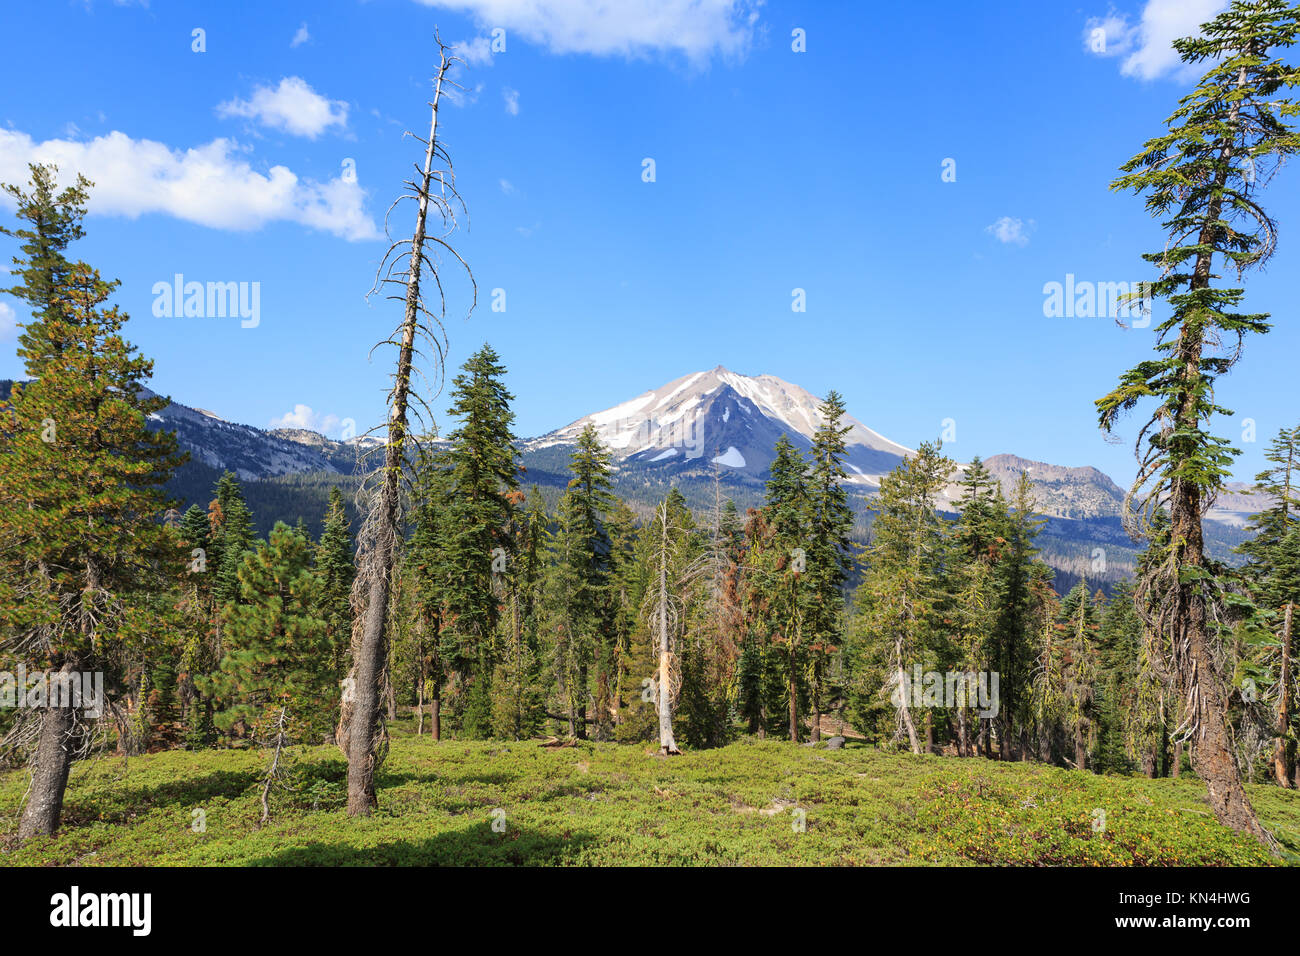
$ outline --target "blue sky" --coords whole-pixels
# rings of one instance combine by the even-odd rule
[[[956,420],[955,458],[1010,452],[1063,465],[1095,464],[1125,484],[1133,472],[1131,448],[1102,441],[1091,403],[1154,344],[1150,329],[1121,329],[1109,318],[1045,318],[1044,283],[1149,279],[1139,255],[1164,243],[1138,198],[1107,190],[1118,166],[1155,134],[1189,85],[1167,44],[1215,9],[1216,0],[1150,0],[1125,3],[821,3],[652,0],[384,0],[258,4],[7,0],[0,35],[0,180],[13,181],[30,157],[55,158],[98,181],[79,255],[122,283],[116,300],[132,315],[127,334],[156,363],[154,387],[178,400],[248,424],[300,423],[338,436],[344,418],[364,429],[381,420],[390,353],[366,354],[397,320],[396,304],[364,299],[383,249],[382,216],[421,153],[402,130],[426,131],[434,30],[465,47],[467,93],[441,117],[471,221],[455,240],[479,281],[480,307],[465,321],[468,285],[452,275],[448,332],[451,370],[487,340],[509,366],[519,435],[537,435],[687,373],[721,364],[744,374],[771,373],[821,394],[838,388],[852,413],[884,435],[912,447]],[[1298,191],[1287,168],[1264,196],[1281,227],[1281,246],[1267,273],[1248,279],[1250,310],[1272,312],[1276,326],[1220,385],[1219,400],[1238,414],[1220,428],[1244,449],[1236,477],[1252,477],[1276,429],[1300,421],[1294,286]],[[189,281],[260,282],[259,324],[243,329],[238,318],[154,317],[154,285],[179,272]],[[20,375],[12,327],[21,305],[0,297],[0,378]],[[391,221],[395,237],[410,233],[411,214],[404,203]],[[1240,443],[1243,417],[1255,419],[1258,441]],[[807,312],[791,311],[793,289],[805,289]],[[490,311],[491,290],[505,290],[505,312]],[[492,30],[504,30],[505,51],[490,53]],[[1105,54],[1090,49],[1094,29],[1106,35]],[[655,182],[643,182],[643,159],[655,160]],[[942,180],[944,159],[955,159],[956,181]],[[793,30],[804,30],[806,51],[792,51]]]

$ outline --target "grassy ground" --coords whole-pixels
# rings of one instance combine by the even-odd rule
[[[294,792],[278,792],[269,825],[258,827],[260,779],[267,755],[246,751],[167,752],[129,760],[107,758],[75,768],[59,836],[18,846],[6,838],[0,856],[2,865],[684,864],[689,865],[849,864],[1139,864],[1231,865],[1275,863],[1253,842],[1215,824],[1197,781],[1104,777],[1040,766],[887,753],[856,744],[833,752],[776,742],[743,741],[721,749],[662,759],[641,746],[598,744],[547,750],[534,743],[440,742],[414,737],[400,723],[379,780],[381,809],[370,819],[351,820],[343,809],[345,765],[336,748],[309,748],[295,755]],[[1300,795],[1262,786],[1250,788],[1259,815],[1284,843],[1284,862],[1300,863]],[[27,776],[13,772],[0,777],[0,830],[12,834]]]

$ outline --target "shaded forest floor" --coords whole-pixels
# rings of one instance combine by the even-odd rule
[[[850,741],[845,750],[829,751],[775,741],[745,740],[720,749],[663,759],[643,745],[595,744],[549,749],[535,743],[439,742],[412,736],[408,721],[399,721],[380,779],[380,809],[371,819],[350,820],[344,809],[345,764],[336,747],[296,749],[290,790],[275,792],[270,823],[259,828],[261,778],[268,755],[241,750],[169,751],[128,760],[108,757],[75,766],[59,836],[17,847],[10,836],[0,838],[0,865],[673,865],[934,864],[1233,865],[1300,863],[1300,795],[1264,785],[1249,788],[1253,804],[1286,850],[1281,861],[1213,821],[1199,781],[1098,776],[1036,765],[890,753]],[[0,775],[0,832],[12,835],[28,776],[16,771]]]

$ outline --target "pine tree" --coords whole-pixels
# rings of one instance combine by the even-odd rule
[[[213,587],[213,595],[219,607],[238,601],[240,593],[238,572],[247,553],[253,550],[255,542],[252,515],[246,503],[240,483],[234,473],[227,471],[218,480],[214,502],[210,509],[213,549],[212,561],[216,571]]]
[[[425,699],[429,701],[432,738],[436,741],[441,739],[443,686],[445,682],[442,648],[448,574],[447,557],[450,552],[445,545],[449,511],[450,491],[449,473],[432,456],[422,456],[417,469],[413,508],[413,532],[405,555],[406,575],[410,582],[411,606],[415,618],[412,625],[416,653],[418,730],[422,733]]]
[[[944,601],[943,560],[948,552],[946,519],[939,515],[933,502],[956,466],[941,453],[941,444],[927,442],[889,474],[882,477],[869,548],[866,553],[867,572],[855,596],[854,658],[851,703],[856,721],[866,724],[878,709],[882,688],[894,704],[897,722],[896,734],[905,734],[913,754],[922,750],[907,684],[915,667],[935,660]],[[933,746],[927,735],[926,747]]]
[[[346,666],[346,657],[350,643],[352,619],[350,596],[355,570],[350,527],[341,490],[336,486],[330,489],[329,500],[321,534],[314,556],[315,570],[321,585],[321,615],[327,626],[328,660],[327,671],[334,686],[339,686]]]
[[[964,674],[996,671],[1003,655],[999,646],[998,618],[1004,604],[1003,579],[999,572],[1007,542],[1004,534],[1008,529],[1009,515],[999,484],[977,456],[966,469],[958,483],[962,490],[959,506],[960,516],[951,529],[952,552],[944,572],[952,604],[944,616],[955,625],[950,635],[951,663]],[[967,731],[970,701],[957,708],[960,753],[971,755]],[[984,756],[990,753],[990,729],[993,719],[980,717],[978,743]],[[1004,760],[1010,755],[1006,719],[999,699],[998,718],[1001,724],[999,751]],[[999,673],[999,697],[1004,686]]]
[[[1277,699],[1273,769],[1275,781],[1282,787],[1294,786],[1297,773],[1296,752],[1294,638],[1296,609],[1300,601],[1300,576],[1294,563],[1293,551],[1300,523],[1300,426],[1290,429],[1281,429],[1265,455],[1273,465],[1256,476],[1255,492],[1268,496],[1271,506],[1253,517],[1248,527],[1254,535],[1237,549],[1248,558],[1244,572],[1250,583],[1250,591],[1264,618],[1264,627],[1274,636],[1278,663],[1273,689]]]
[[[760,515],[753,522],[744,571],[748,610],[756,618],[757,638],[765,676],[782,678],[788,720],[786,725],[790,739],[799,742],[801,718],[807,698],[805,674],[807,629],[812,604],[810,580],[807,574],[811,527],[811,515],[806,462],[785,434],[778,439],[766,489],[766,501]]]
[[[1226,695],[1216,663],[1218,639],[1211,622],[1224,585],[1204,550],[1202,519],[1227,473],[1235,449],[1208,429],[1214,415],[1232,415],[1215,401],[1215,380],[1237,362],[1246,335],[1267,332],[1267,315],[1238,312],[1244,291],[1217,284],[1214,259],[1240,274],[1263,265],[1275,247],[1276,231],[1255,196],[1286,157],[1300,150],[1300,137],[1286,124],[1297,108],[1285,95],[1300,73],[1278,57],[1300,33],[1300,9],[1281,0],[1234,0],[1229,9],[1201,27],[1201,36],[1173,42],[1185,64],[1211,64],[1200,82],[1167,121],[1168,132],[1147,142],[1141,152],[1126,163],[1112,187],[1146,194],[1147,209],[1163,219],[1168,238],[1160,250],[1143,257],[1161,269],[1150,293],[1171,306],[1170,316],[1157,325],[1158,356],[1133,367],[1097,405],[1103,429],[1110,430],[1119,416],[1150,396],[1158,402],[1155,413],[1140,433],[1146,447],[1134,487],[1148,518],[1157,506],[1168,506],[1171,524],[1170,544],[1141,584],[1139,605],[1154,607],[1153,629],[1161,636],[1184,698],[1192,701],[1185,729],[1195,741],[1193,759],[1218,821],[1270,843],[1245,794],[1233,754]]]
[[[307,540],[282,522],[277,522],[267,541],[245,556],[239,568],[240,602],[230,607],[224,639],[225,653],[211,682],[211,693],[226,704],[216,717],[217,725],[226,731],[238,724],[247,729],[257,741],[273,748],[273,758],[262,789],[263,823],[269,815],[269,791],[283,771],[283,749],[295,741],[316,740],[329,729],[337,690],[328,669],[331,648],[327,622],[322,613],[322,580],[312,571]]]
[[[486,737],[490,732],[490,684],[495,664],[493,642],[502,596],[498,586],[511,559],[514,542],[506,530],[514,519],[512,496],[518,487],[518,464],[511,427],[514,417],[509,405],[513,397],[501,382],[505,369],[494,350],[486,344],[468,360],[453,383],[453,404],[448,413],[460,419],[459,427],[449,435],[451,446],[442,459],[452,487],[445,541],[448,574],[444,591],[447,613],[446,664],[457,674],[477,705],[468,719],[462,714],[463,732],[472,737]]]
[[[612,549],[605,521],[612,507],[610,457],[592,426],[588,425],[581,434],[571,458],[572,477],[556,511],[556,528],[551,543],[551,566],[546,588],[547,616],[554,638],[553,657],[562,706],[566,709],[570,735],[585,740],[588,705],[593,696],[588,681],[593,662],[607,660],[603,652],[611,638],[612,603],[610,596]]]
[[[998,565],[1000,604],[996,628],[995,651],[998,668],[1001,674],[1000,739],[1012,749],[1009,755],[1019,760],[1027,743],[1030,718],[1028,689],[1034,632],[1034,593],[1031,586],[1038,550],[1033,543],[1045,521],[1035,517],[1036,505],[1032,482],[1023,470],[1019,475],[1011,497],[1005,527],[1006,544]]]
[[[808,478],[809,530],[807,562],[811,605],[808,626],[808,641],[812,718],[812,742],[821,740],[821,717],[826,698],[831,657],[839,652],[844,628],[844,588],[847,581],[850,558],[850,539],[854,518],[844,483],[848,479],[844,464],[847,453],[845,437],[852,428],[840,425],[846,412],[838,392],[831,391],[818,408],[820,423],[813,437]]]
[[[69,265],[62,251],[79,235],[87,183],[54,194],[52,167],[33,167],[31,194],[6,186],[17,205],[16,216],[28,226],[6,233],[22,239],[13,272],[21,281],[10,291],[29,303],[34,314],[23,326],[18,353],[32,382],[14,387],[0,421],[0,629],[7,649],[32,671],[111,670],[115,645],[130,609],[148,609],[147,595],[179,571],[180,540],[159,518],[169,506],[161,487],[184,458],[178,453],[174,434],[147,428],[148,417],[168,404],[166,398],[141,394],[153,368],[120,334],[127,316],[106,303],[116,286],[83,262]],[[51,834],[57,829],[74,747],[80,733],[74,708],[53,706],[39,712],[42,725],[34,757],[32,783],[18,828],[20,838]]]

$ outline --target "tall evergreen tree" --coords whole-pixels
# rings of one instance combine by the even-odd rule
[[[856,596],[854,684],[851,705],[858,719],[865,722],[878,707],[882,689],[894,704],[898,734],[905,734],[913,754],[923,749],[907,685],[915,667],[935,660],[944,599],[943,564],[948,548],[946,537],[947,521],[936,510],[935,501],[956,465],[941,453],[941,443],[925,443],[891,473],[882,477],[870,545],[866,552],[867,570]]]
[[[1170,316],[1157,325],[1158,355],[1126,372],[1114,390],[1096,402],[1102,425],[1110,431],[1119,416],[1150,396],[1157,408],[1139,436],[1140,470],[1133,489],[1145,502],[1144,515],[1167,503],[1171,524],[1169,544],[1140,586],[1139,605],[1155,609],[1151,625],[1171,659],[1181,694],[1192,703],[1183,730],[1194,741],[1193,761],[1206,786],[1218,821],[1269,842],[1242,787],[1233,752],[1227,698],[1218,669],[1212,604],[1220,599],[1221,579],[1205,554],[1202,520],[1224,478],[1235,450],[1209,430],[1212,417],[1232,413],[1215,402],[1215,380],[1235,364],[1246,336],[1268,331],[1267,315],[1238,312],[1244,291],[1217,283],[1214,260],[1240,274],[1263,265],[1275,247],[1276,230],[1255,195],[1270,180],[1269,164],[1279,164],[1300,149],[1300,138],[1288,124],[1297,107],[1286,95],[1300,74],[1279,57],[1300,33],[1300,8],[1281,0],[1235,0],[1227,10],[1202,27],[1199,37],[1175,40],[1174,46],[1185,63],[1211,66],[1167,121],[1168,132],[1147,142],[1142,151],[1126,163],[1113,188],[1145,193],[1147,209],[1162,218],[1168,241],[1144,258],[1161,269],[1151,294],[1169,304]]]
[[[147,428],[148,417],[168,404],[163,396],[143,397],[153,367],[120,334],[127,316],[106,304],[115,287],[85,263],[68,264],[62,252],[80,233],[86,183],[55,195],[52,168],[33,166],[31,192],[5,187],[17,204],[16,217],[27,225],[11,233],[22,240],[13,273],[21,281],[12,291],[30,304],[34,315],[23,325],[18,353],[32,382],[15,386],[0,419],[0,611],[0,649],[32,670],[67,675],[84,670],[113,672],[113,651],[130,606],[148,607],[147,594],[179,572],[179,536],[158,521],[169,505],[161,488],[184,457],[178,453],[174,434]],[[51,834],[57,829],[78,730],[73,707],[50,706],[38,712],[41,726],[33,760],[33,779],[19,825],[19,838]]]
[[[321,588],[320,614],[327,626],[327,669],[333,685],[339,686],[345,669],[347,652],[350,645],[352,618],[350,595],[355,572],[354,557],[349,523],[341,490],[336,486],[330,489],[328,504],[320,537],[314,556],[314,564]]]
[[[451,487],[445,542],[447,574],[445,586],[447,666],[456,672],[470,699],[479,703],[462,731],[478,738],[490,734],[490,684],[494,665],[493,637],[503,596],[499,589],[515,543],[507,531],[515,515],[512,495],[518,488],[518,463],[511,429],[514,417],[509,405],[513,397],[501,382],[505,369],[494,350],[485,343],[467,362],[453,382],[453,404],[448,413],[460,420],[443,460]]]
[[[567,713],[569,735],[582,739],[587,736],[588,704],[593,698],[589,681],[592,663],[609,659],[603,651],[612,638],[610,592],[612,565],[612,547],[605,520],[612,507],[610,454],[590,424],[581,433],[570,461],[571,477],[556,513],[556,528],[551,541],[551,568],[546,587],[548,622],[554,636],[553,657],[561,703]],[[604,714],[594,718],[603,723]]]
[[[846,413],[841,396],[832,390],[818,408],[820,423],[814,434],[807,482],[809,503],[808,570],[810,598],[808,640],[813,742],[821,740],[820,723],[826,697],[831,657],[839,652],[844,630],[844,588],[848,578],[851,548],[850,539],[854,518],[845,486],[847,475],[844,462],[847,454],[845,437],[851,429],[841,424]]]

